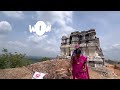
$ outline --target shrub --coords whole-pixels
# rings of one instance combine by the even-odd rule
[[[18,54],[16,51],[14,54],[10,53],[8,53],[8,50],[3,48],[2,52],[4,53],[1,55],[0,56],[0,67],[1,69],[8,68],[12,68],[25,66],[30,64],[33,62],[29,62],[31,61],[26,58],[26,54],[20,54],[22,53]]]

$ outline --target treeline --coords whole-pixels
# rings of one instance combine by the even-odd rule
[[[34,62],[34,63],[39,62],[46,61],[47,60],[51,60],[53,58],[48,57],[44,57],[32,56],[27,56],[27,58],[28,58]]]
[[[114,69],[119,69],[120,71],[120,62],[118,61],[108,60],[106,60],[104,61],[110,64],[114,65]]]
[[[120,64],[120,62],[118,61],[108,60],[106,60],[104,61],[110,64]]]
[[[115,64],[117,62],[110,60],[106,60],[104,61],[110,64]]]
[[[40,62],[48,60],[51,60],[51,58],[45,57],[43,57],[37,60],[32,59],[34,60],[31,59],[33,58],[29,58],[25,55],[27,54],[23,54],[15,52],[14,53],[8,52],[8,50],[4,48],[3,47],[2,54],[0,56],[0,69],[11,68],[13,68],[25,66],[29,65],[33,63]]]
[[[16,52],[12,54],[11,52],[8,52],[8,50],[3,48],[3,51],[2,49],[3,54],[0,55],[0,67],[1,69],[10,68],[20,67],[28,65],[32,63],[32,61],[25,57],[27,56],[24,54],[19,53],[21,54],[19,54]]]
[[[48,60],[51,60],[51,58],[47,57],[43,57],[40,59],[36,61],[40,62]]]

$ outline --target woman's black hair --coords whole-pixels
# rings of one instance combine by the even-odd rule
[[[76,54],[81,54],[81,49],[79,48],[77,49],[76,50]]]

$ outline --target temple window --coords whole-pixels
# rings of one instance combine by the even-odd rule
[[[89,37],[89,34],[86,34],[85,36],[85,40],[86,38],[88,41]]]
[[[83,38],[81,34],[80,36],[80,40],[83,40]]]

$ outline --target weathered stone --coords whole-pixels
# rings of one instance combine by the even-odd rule
[[[101,47],[100,49],[100,44],[99,39],[100,38],[96,37],[96,33],[95,29],[91,29],[87,31],[83,31],[79,32],[80,31],[71,32],[71,34],[67,36],[63,36],[62,38],[62,42],[60,47],[61,51],[61,54],[57,57],[62,58],[68,58],[69,55],[70,57],[73,51],[74,51],[75,47],[76,44],[80,45],[80,46],[82,53],[88,57],[88,61],[98,62],[96,63],[102,62],[99,64],[104,64],[104,57]]]

